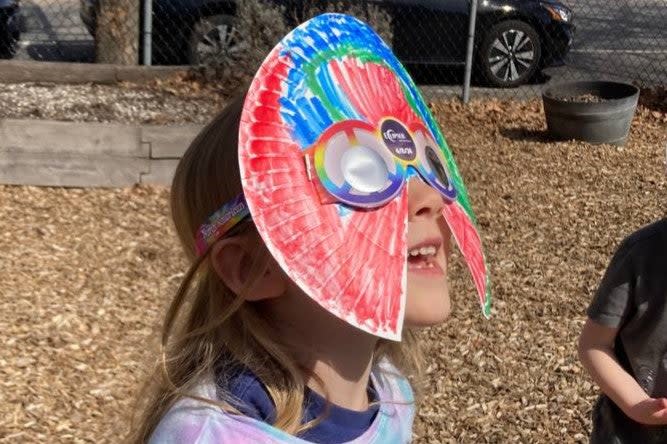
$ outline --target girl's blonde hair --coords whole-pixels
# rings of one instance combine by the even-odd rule
[[[129,441],[133,443],[146,442],[167,410],[181,397],[190,397],[214,404],[229,412],[238,413],[237,404],[224,390],[218,390],[219,400],[206,400],[193,395],[194,388],[213,374],[221,375],[232,374],[245,366],[255,374],[266,388],[275,405],[275,427],[294,435],[314,425],[317,421],[301,425],[305,390],[304,371],[292,358],[289,349],[281,343],[254,303],[244,303],[243,294],[237,295],[227,288],[212,269],[208,255],[198,258],[195,252],[195,234],[199,226],[221,206],[242,192],[238,161],[238,131],[244,96],[234,100],[202,130],[191,144],[176,168],[171,191],[171,211],[177,233],[191,264],[167,312],[162,329],[162,356],[159,364],[139,396]],[[412,331],[405,331],[402,343],[379,340],[374,361],[387,357],[405,375],[416,381],[421,374],[421,349]],[[263,275],[269,260],[266,248],[256,248],[256,256],[248,263],[250,283]],[[260,247],[261,240],[250,220],[246,218],[229,235],[246,236]]]

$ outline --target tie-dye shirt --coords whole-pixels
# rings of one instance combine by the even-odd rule
[[[230,414],[212,405],[189,398],[184,398],[177,402],[165,415],[159,423],[149,441],[150,444],[245,444],[249,443],[274,444],[306,444],[310,442],[286,433],[262,421],[244,416]],[[380,404],[379,410],[372,424],[362,435],[347,443],[352,444],[403,444],[411,441],[413,420],[415,411],[413,394],[409,382],[400,375],[396,369],[385,361],[372,370],[371,376]],[[212,379],[209,383],[202,384],[196,391],[196,395],[210,399],[216,399],[216,386]]]

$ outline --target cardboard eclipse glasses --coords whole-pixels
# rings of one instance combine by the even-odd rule
[[[377,208],[387,203],[398,195],[410,174],[409,169],[416,171],[424,181],[439,192],[446,201],[451,202],[456,199],[457,192],[450,180],[444,156],[426,129],[422,127],[411,132],[398,120],[391,118],[382,119],[377,127],[359,120],[348,120],[332,125],[320,137],[316,143],[304,152],[306,167],[309,177],[314,184],[322,203],[343,203],[351,206],[365,208]]]
[[[409,169],[416,171],[423,180],[442,195],[447,202],[454,202],[458,193],[450,180],[444,156],[426,128],[418,127],[411,132],[398,119],[384,118],[377,127],[361,120],[348,120],[334,124],[325,131],[316,142],[303,152],[306,171],[322,203],[342,203],[350,206],[370,209],[383,206],[398,195],[410,174]],[[250,214],[243,196],[239,195],[216,212],[199,229],[196,236],[197,255],[203,256],[209,247],[239,222]]]

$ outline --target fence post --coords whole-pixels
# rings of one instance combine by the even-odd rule
[[[144,0],[143,15],[143,65],[150,66],[152,63],[152,0]]]
[[[474,40],[477,9],[477,0],[470,0],[470,14],[468,32],[468,36],[464,78],[463,93],[463,102],[468,103],[470,96],[470,87],[473,58]]]

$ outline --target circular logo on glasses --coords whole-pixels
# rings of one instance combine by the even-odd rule
[[[382,123],[381,128],[382,137],[385,144],[396,156],[404,160],[410,161],[416,158],[416,148],[412,138],[407,130],[402,124],[395,120],[391,119],[387,119]]]

